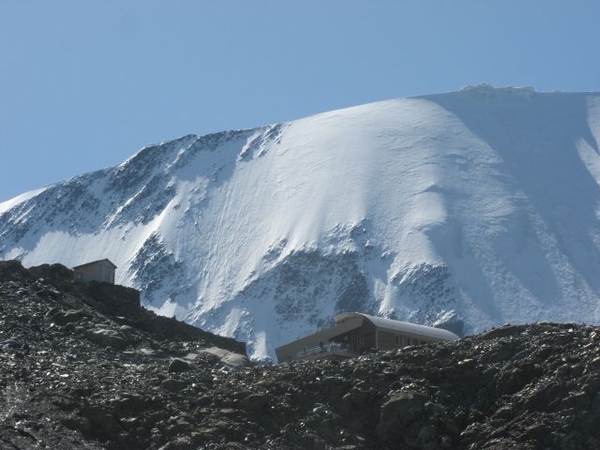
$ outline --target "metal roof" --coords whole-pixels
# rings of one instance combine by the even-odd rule
[[[73,269],[77,269],[88,266],[100,263],[105,261],[112,265],[116,270],[117,266],[108,259],[105,258],[105,259],[98,260],[90,262],[73,267]]]
[[[459,336],[447,330],[428,326],[411,323],[373,316],[362,313],[352,312],[348,312],[337,315],[333,318],[336,323],[341,323],[351,318],[360,317],[371,322],[376,328],[403,332],[418,336],[428,337],[443,340],[455,340],[459,339]]]

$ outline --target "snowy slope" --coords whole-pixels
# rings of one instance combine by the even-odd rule
[[[452,93],[387,101],[331,112],[284,124],[198,137],[190,136],[145,148],[119,166],[80,176],[0,204],[0,259],[19,258],[27,266],[49,261],[72,265],[107,256],[118,265],[118,282],[143,289],[143,302],[164,314],[173,314],[203,328],[248,341],[251,356],[260,360],[273,355],[275,347],[325,325],[338,311],[360,311],[429,324],[442,323],[470,334],[501,323],[540,320],[600,322],[600,149],[600,94],[589,93],[537,93],[530,89],[501,88],[480,85]]]

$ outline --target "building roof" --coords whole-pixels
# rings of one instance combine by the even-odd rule
[[[105,261],[112,265],[116,270],[117,266],[108,259],[104,258],[106,259],[98,260],[94,261],[83,264],[73,267],[74,270],[77,269],[92,265],[94,265]]]
[[[443,340],[455,340],[459,339],[459,336],[447,330],[428,326],[378,317],[356,312],[347,312],[338,315],[333,318],[337,325],[346,321],[346,320],[359,317],[370,322],[379,329],[384,329],[394,331],[399,331],[411,334]]]

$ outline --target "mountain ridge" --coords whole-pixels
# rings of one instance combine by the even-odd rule
[[[248,341],[250,355],[257,360],[272,358],[276,346],[321,327],[339,311],[354,310],[428,324],[448,326],[470,334],[507,322],[520,323],[538,320],[599,322],[600,283],[594,275],[600,268],[600,230],[597,207],[600,196],[600,95],[595,93],[539,93],[527,88],[495,88],[484,84],[456,92],[384,101],[325,113],[283,124],[199,136],[189,135],[176,140],[146,147],[120,165],[77,177],[0,205],[0,258],[20,258],[27,266],[54,260],[70,265],[109,256],[120,268],[118,282],[142,289],[144,304],[165,315],[174,315],[208,330]]]

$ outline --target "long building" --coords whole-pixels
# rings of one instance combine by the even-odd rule
[[[459,339],[457,335],[447,330],[423,325],[383,318],[355,312],[347,312],[334,317],[335,325],[276,348],[276,355],[280,363],[303,359],[338,358],[345,358],[355,356],[369,349],[391,349],[431,342],[447,341]]]

